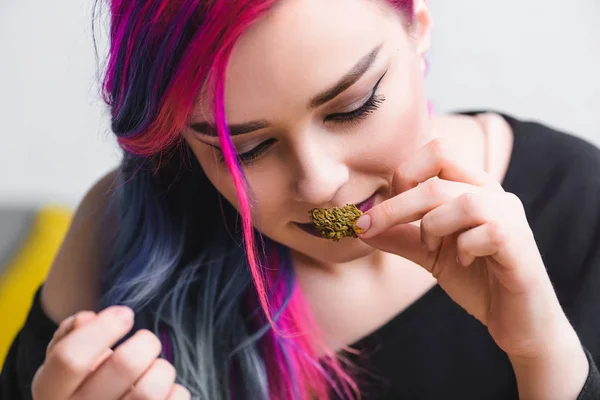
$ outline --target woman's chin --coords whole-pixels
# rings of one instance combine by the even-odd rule
[[[368,256],[377,250],[357,238],[343,238],[338,243],[330,240],[322,239],[323,244],[317,245],[311,243],[310,247],[307,242],[302,248],[295,248],[296,251],[320,263],[330,263],[339,264],[353,261]]]

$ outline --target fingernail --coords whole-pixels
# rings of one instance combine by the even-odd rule
[[[356,221],[354,226],[355,232],[360,233],[364,233],[370,228],[371,224],[371,218],[368,214],[364,214]]]
[[[132,310],[128,307],[124,306],[118,306],[115,311],[115,315],[121,320],[126,323],[130,323],[133,319],[134,314]]]

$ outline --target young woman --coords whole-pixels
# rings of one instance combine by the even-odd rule
[[[581,140],[541,125],[488,111],[432,116],[422,84],[432,25],[425,0],[111,0],[110,55],[104,83],[104,97],[112,112],[112,129],[124,151],[122,165],[95,185],[83,201],[46,282],[35,297],[29,318],[13,345],[2,372],[1,391],[6,399],[258,399],[600,399],[600,378],[596,364],[600,359],[600,150]],[[355,204],[365,213],[356,223],[358,237],[333,241],[321,238],[309,222],[310,209]]]

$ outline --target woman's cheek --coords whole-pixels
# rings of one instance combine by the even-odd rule
[[[192,143],[190,147],[195,156],[208,179],[217,190],[235,209],[239,211],[239,204],[233,181],[228,170],[223,164],[218,161],[217,155],[214,150],[196,143]]]
[[[280,165],[274,159],[270,159],[263,169],[247,173],[248,182],[251,186],[259,207],[254,208],[259,214],[253,215],[253,218],[261,223],[264,229],[269,230],[274,226],[276,226],[286,219],[286,213],[289,208],[293,204],[293,200],[290,195],[290,176],[294,176],[293,172],[288,170],[288,164]],[[269,154],[264,157],[269,157]]]
[[[395,169],[400,163],[411,155],[427,141],[428,129],[428,121],[420,115],[419,110],[412,107],[404,110],[395,107],[395,104],[387,104],[380,116],[374,123],[365,136],[362,147],[365,151],[361,158],[374,161],[379,171]]]
[[[253,212],[252,218],[255,224],[269,224],[272,219],[280,218],[273,211],[281,208],[279,203],[280,199],[286,198],[283,193],[275,193],[279,188],[286,187],[281,181],[282,177],[273,171],[281,171],[281,168],[263,168],[257,166],[250,169],[245,169],[246,177],[254,195],[261,206],[250,208]],[[213,185],[230,204],[239,212],[240,210],[239,201],[233,180],[226,166],[218,161],[215,151],[207,146],[203,146],[192,142],[190,146],[201,167],[209,180]],[[256,211],[260,209],[260,216]]]

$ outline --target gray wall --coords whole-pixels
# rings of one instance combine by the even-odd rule
[[[0,203],[35,204],[53,202],[75,205],[93,181],[117,163],[118,153],[108,131],[107,112],[98,99],[90,25],[92,1],[70,0],[0,0],[0,7],[0,155]],[[549,123],[600,144],[600,76],[600,0],[501,0],[430,0],[435,23],[434,46],[430,54],[431,69],[427,84],[430,97],[439,111],[473,108],[490,108]],[[106,43],[100,40],[102,52]]]
[[[600,144],[600,0],[501,0],[430,0],[435,25],[432,51],[430,55],[431,69],[428,78],[428,91],[437,108],[444,111],[465,108],[490,108],[508,112],[524,118],[541,120],[553,126],[566,130]]]

